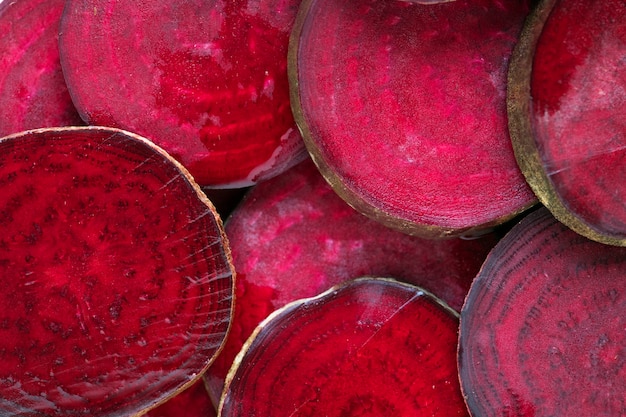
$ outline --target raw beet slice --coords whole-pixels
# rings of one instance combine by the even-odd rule
[[[509,97],[510,129],[518,162],[537,196],[556,217],[574,230],[592,239],[608,244],[626,246],[626,133],[626,3],[614,0],[590,3],[581,0],[567,1],[543,1],[525,27],[522,39],[517,47],[511,64]]]
[[[280,176],[253,187],[226,222],[225,227],[233,254],[233,261],[237,274],[235,309],[232,326],[224,348],[205,375],[213,399],[219,398],[227,372],[243,344],[258,324],[273,311],[296,299],[314,296],[341,282],[361,276],[388,276],[423,287],[442,299],[455,310],[459,311],[472,281],[490,250],[500,238],[494,233],[472,240],[450,239],[433,241],[407,235],[386,227],[358,213],[338,197],[309,159]]]
[[[0,333],[0,414],[38,416],[132,416],[167,399],[197,380],[221,346],[227,332],[232,306],[232,264],[221,222],[214,209],[186,170],[148,140],[120,130],[95,127],[35,130],[0,139]]]
[[[133,0],[121,1],[103,0],[77,1],[69,0],[63,17],[60,43],[62,65],[72,97],[83,118],[91,124],[115,126],[136,132],[154,141],[185,165],[200,184],[206,186],[233,187],[245,186],[277,174],[301,159],[306,152],[290,111],[287,66],[288,36],[294,21],[299,0],[277,1],[214,0],[154,1],[139,5]]]
[[[292,97],[292,107],[308,148],[324,175],[341,196],[360,211],[392,227],[427,237],[444,237],[501,223],[531,206],[535,199],[516,163],[508,136],[505,99],[507,63],[531,1],[459,1],[430,5],[409,4],[405,2],[360,0],[306,0],[302,5],[292,37],[289,62]]]
[[[461,314],[459,367],[462,387],[472,416],[510,416],[529,417],[552,416],[587,416],[602,417],[626,415],[626,248],[604,245],[577,234],[553,218],[546,209],[542,208],[521,221],[493,250],[473,284]]]
[[[158,407],[149,411],[143,416],[148,417],[214,417],[218,414],[208,394],[208,392],[202,378],[193,385]]]
[[[370,279],[352,281],[313,298],[296,301],[273,314],[256,329],[229,374],[219,410],[220,417],[239,416],[251,417],[270,416],[388,416],[409,417],[432,416],[467,416],[467,411],[460,391],[456,365],[457,315],[434,298],[416,287],[388,280]]]
[[[64,81],[59,59],[58,42],[59,21],[65,2],[64,0],[28,0],[10,1],[0,1],[0,69],[0,137],[28,129],[83,124],[72,102]]]

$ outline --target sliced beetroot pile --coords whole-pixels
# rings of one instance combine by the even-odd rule
[[[207,367],[224,340],[232,310],[232,269],[229,251],[219,216],[185,169],[146,139],[118,130],[102,128],[41,129],[0,139],[0,277],[0,414],[39,416],[129,416],[154,406],[192,384]]]
[[[494,249],[473,284],[461,314],[459,367],[462,387],[472,416],[621,416],[626,414],[626,248],[604,245],[581,236],[554,219],[543,207],[520,222]]]
[[[585,236],[604,243],[626,246],[626,144],[626,3],[614,0],[590,3],[581,0],[567,1],[548,0],[542,3],[525,27],[523,39],[517,47],[511,66],[509,103],[512,136],[519,164],[538,197],[558,219]]]
[[[227,221],[225,227],[233,254],[233,261],[237,274],[235,312],[230,332],[223,350],[205,375],[212,398],[217,399],[221,393],[224,379],[235,357],[256,326],[273,311],[296,299],[314,296],[339,283],[361,276],[389,276],[425,288],[442,299],[455,310],[459,311],[472,281],[490,250],[500,238],[494,233],[472,240],[450,239],[433,241],[407,235],[388,228],[358,213],[338,197],[309,159],[285,173],[252,188]]]
[[[282,1],[266,0],[251,3],[243,0],[215,1],[152,1],[138,6],[134,0],[121,1],[103,0],[75,1],[69,0],[62,19],[60,43],[62,65],[72,97],[82,117],[91,124],[114,126],[136,132],[156,142],[186,166],[201,185],[228,187],[244,186],[278,174],[304,155],[304,147],[290,110],[287,74],[287,49],[289,32],[294,22],[299,0]]]
[[[64,81],[59,59],[58,42],[59,23],[65,0],[28,0],[8,1],[0,2],[0,68],[0,136],[36,128],[83,124],[72,102]]]
[[[193,385],[161,405],[147,412],[143,417],[216,417],[217,413],[202,379],[201,379]]]
[[[427,237],[450,236],[500,223],[531,206],[535,199],[516,163],[508,135],[505,93],[508,60],[530,6],[530,1],[501,2],[493,0],[463,1],[426,5],[394,1],[346,0],[305,0],[293,32],[290,53],[290,74],[294,112],[308,148],[323,173],[341,196],[360,211],[392,227]]]
[[[256,329],[229,375],[219,411],[219,416],[274,416],[396,416],[400,417],[441,416],[467,416],[467,411],[460,391],[456,364],[457,316],[432,296],[415,287],[392,281],[371,278],[353,281],[315,297],[295,302],[278,311]]]

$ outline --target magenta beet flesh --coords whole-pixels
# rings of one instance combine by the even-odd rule
[[[416,287],[387,280],[366,279],[354,281],[314,298],[302,300],[286,306],[257,328],[229,375],[219,411],[221,417],[304,416],[348,417],[374,416],[418,417],[423,416],[467,416],[467,411],[460,391],[456,364],[457,318],[453,312]]]
[[[204,371],[225,337],[232,308],[232,268],[220,221],[213,208],[180,165],[148,141],[122,131],[102,128],[69,128],[32,131],[0,139],[0,339],[0,415],[55,416],[131,416],[168,398],[192,383]]]
[[[498,238],[494,233],[472,240],[450,239],[433,241],[410,236],[388,228],[358,213],[338,197],[309,159],[280,176],[255,186],[227,221],[225,227],[233,254],[233,261],[237,274],[235,309],[232,326],[224,348],[205,376],[212,396],[216,399],[221,392],[224,378],[241,346],[259,323],[273,311],[296,299],[314,296],[341,282],[361,276],[388,276],[426,288],[459,312],[472,280]]]
[[[461,314],[459,367],[462,387],[473,417],[494,416],[538,417],[547,416],[584,416],[605,417],[626,415],[626,248],[604,245],[582,237],[555,220],[546,209],[541,209],[524,219],[494,248],[473,284]]]
[[[289,31],[292,27],[299,1],[265,0],[251,3],[243,0],[185,1],[154,1],[138,5],[136,1],[91,0],[87,1],[68,1],[62,21],[60,44],[62,65],[72,97],[83,118],[91,124],[120,127],[140,134],[156,142],[186,166],[200,185],[230,187],[245,186],[277,174],[296,162],[306,152],[290,111],[286,61]]]
[[[615,0],[589,3],[581,0],[555,2],[538,39],[533,63],[531,87],[533,134],[545,173],[556,194],[570,212],[583,223],[605,235],[619,240],[626,245],[626,140],[626,8],[624,2]]]
[[[292,37],[290,68],[294,111],[308,147],[322,171],[343,198],[364,213],[393,227],[428,237],[449,236],[503,222],[533,204],[535,198],[517,166],[508,134],[505,99],[507,62],[529,9],[529,1],[460,1],[430,5],[422,5],[396,1],[346,0],[305,0]]]
[[[83,124],[70,98],[62,74],[57,43],[60,17],[65,3],[65,0],[20,0],[0,2],[0,79],[0,137],[28,129]]]
[[[181,393],[170,399],[165,403],[156,408],[151,410],[143,416],[148,417],[216,417],[217,413],[202,379]]]

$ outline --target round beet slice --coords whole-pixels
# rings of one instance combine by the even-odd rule
[[[509,99],[510,128],[516,156],[523,171],[537,196],[556,217],[574,230],[594,240],[613,245],[626,245],[626,138],[626,4],[616,0],[590,3],[579,0],[571,1],[548,0],[542,2],[526,25],[522,41],[518,44],[511,65]]]
[[[232,308],[233,274],[230,253],[219,216],[186,170],[148,140],[117,129],[92,127],[32,130],[0,139],[0,342],[0,415],[58,416],[131,416],[154,406],[196,381],[222,345],[227,331]]]
[[[233,263],[237,272],[235,311],[231,328],[224,348],[205,375],[211,395],[216,400],[222,392],[224,379],[237,353],[258,324],[273,311],[296,299],[314,296],[339,283],[361,276],[387,276],[420,286],[443,300],[456,311],[460,310],[471,283],[487,255],[499,238],[494,232],[472,240],[453,239],[428,240],[408,235],[386,227],[360,214],[338,197],[309,159],[285,173],[253,187],[226,222],[225,227],[233,254]]]
[[[58,39],[59,23],[65,0],[28,0],[8,1],[0,2],[0,65],[0,137],[29,129],[83,124],[72,102],[66,87],[59,60]]]
[[[508,233],[491,253],[473,284],[461,313],[459,367],[462,387],[471,413],[474,417],[491,416],[626,416],[626,248],[604,245],[581,236],[556,220],[546,209],[542,208],[525,218]]]
[[[275,312],[254,331],[230,372],[219,408],[220,417],[239,416],[381,416],[415,417],[424,416],[466,416],[467,412],[459,386],[456,361],[457,315],[434,297],[416,287],[389,280],[369,278],[349,282],[313,298],[296,301]]]
[[[189,169],[197,182],[204,186],[235,188],[248,185],[277,174],[301,159],[306,153],[290,109],[287,70],[288,38],[300,0],[279,1],[210,0],[152,1],[138,5],[136,1],[82,0],[68,2],[62,19],[60,41],[61,61],[71,95],[82,117],[91,124],[113,126],[136,132],[156,142]]]
[[[324,175],[342,197],[363,213],[389,226],[426,237],[445,237],[502,223],[531,206],[536,201],[516,163],[508,134],[505,95],[508,60],[529,9],[529,1],[461,1],[424,5],[396,1],[344,0],[306,0],[302,5],[292,36],[289,63],[293,109],[307,146]]]

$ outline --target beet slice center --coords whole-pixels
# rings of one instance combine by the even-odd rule
[[[67,128],[30,131],[0,140],[0,277],[0,410],[1,414],[109,416],[130,416],[155,405],[192,383],[204,371],[225,337],[231,310],[233,273],[221,221],[186,170],[148,140],[119,130],[100,128]]]

